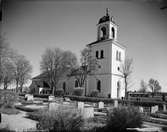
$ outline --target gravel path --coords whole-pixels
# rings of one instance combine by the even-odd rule
[[[25,118],[26,112],[20,111],[20,113],[15,115],[12,115],[2,114],[2,122],[0,124],[0,128],[4,128],[7,127],[11,130],[21,131],[33,128],[35,129],[36,127],[36,123],[38,122]]]

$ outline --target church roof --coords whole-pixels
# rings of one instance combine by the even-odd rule
[[[122,48],[126,49],[126,46],[117,42],[113,41],[113,39],[107,39],[105,40],[98,40],[93,42],[89,44],[87,44],[87,46],[91,46],[102,42],[112,41],[113,43],[114,44]]]
[[[110,16],[108,7],[106,10],[106,15],[100,18],[98,24],[103,23],[109,21],[115,23],[113,20],[113,18],[114,17]]]
[[[48,74],[45,72],[43,73],[42,73],[32,78],[33,79],[44,79],[48,78]]]

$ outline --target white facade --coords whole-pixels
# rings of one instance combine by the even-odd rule
[[[97,25],[97,41],[96,41],[92,43],[88,44],[88,46],[90,49],[92,58],[96,58],[98,62],[98,70],[94,71],[94,73],[88,77],[87,83],[88,95],[93,91],[98,91],[100,96],[104,97],[119,98],[124,97],[125,95],[124,83],[124,79],[120,71],[121,70],[121,66],[123,63],[125,59],[125,47],[117,42],[117,26],[107,12],[105,16],[100,19],[98,24]]]

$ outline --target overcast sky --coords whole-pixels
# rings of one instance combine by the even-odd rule
[[[96,25],[100,17],[105,16],[105,8],[110,8],[110,12],[119,26],[118,33],[118,41],[127,47],[127,55],[134,59],[133,68],[133,74],[131,78],[133,85],[132,89],[139,89],[141,79],[147,81],[151,78],[157,79],[162,87],[162,91],[167,91],[167,10],[160,10],[160,7],[158,3],[144,2],[145,0],[138,2],[135,0],[121,1],[123,0],[103,1],[96,0],[88,1],[82,1],[72,0],[68,1],[64,0],[63,1],[49,0],[16,0],[5,3],[5,10],[3,18],[2,31],[3,34],[12,47],[22,54],[26,56],[33,66],[33,71],[32,76],[37,76],[40,72],[40,64],[41,56],[47,47],[58,47],[65,50],[69,50],[75,53],[79,59],[80,52],[85,46],[87,44],[96,40]]]

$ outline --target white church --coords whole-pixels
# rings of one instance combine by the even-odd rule
[[[118,27],[116,23],[114,22],[107,9],[106,11],[106,15],[101,18],[100,19],[97,25],[97,40],[87,45],[88,48],[90,48],[91,53],[90,53],[92,58],[96,58],[98,61],[98,65],[99,65],[98,69],[93,72],[93,74],[89,75],[88,76],[85,84],[86,90],[86,95],[90,95],[93,91],[98,91],[100,97],[115,98],[120,98],[125,96],[124,81],[123,75],[121,74],[120,70],[123,63],[125,59],[125,50],[126,50],[124,46],[117,42],[117,35]],[[59,88],[71,94],[75,88],[77,88],[75,77],[69,77],[65,78],[60,81]],[[44,89],[43,90],[49,86],[45,80],[45,76],[46,75],[42,74],[32,79],[32,87],[41,87]]]
[[[95,75],[91,75],[89,76],[87,81],[88,93],[89,93],[94,90],[98,90],[101,95],[101,96],[106,97],[116,98],[120,98],[125,96],[124,81],[123,75],[121,74],[120,69],[125,59],[125,46],[124,46],[117,42],[117,34],[118,28],[117,24],[113,21],[113,19],[108,12],[108,10],[106,10],[106,15],[101,18],[100,19],[97,25],[97,40],[94,42],[87,45],[91,50],[91,56],[97,58],[99,63],[100,67],[97,71],[94,72]]]

